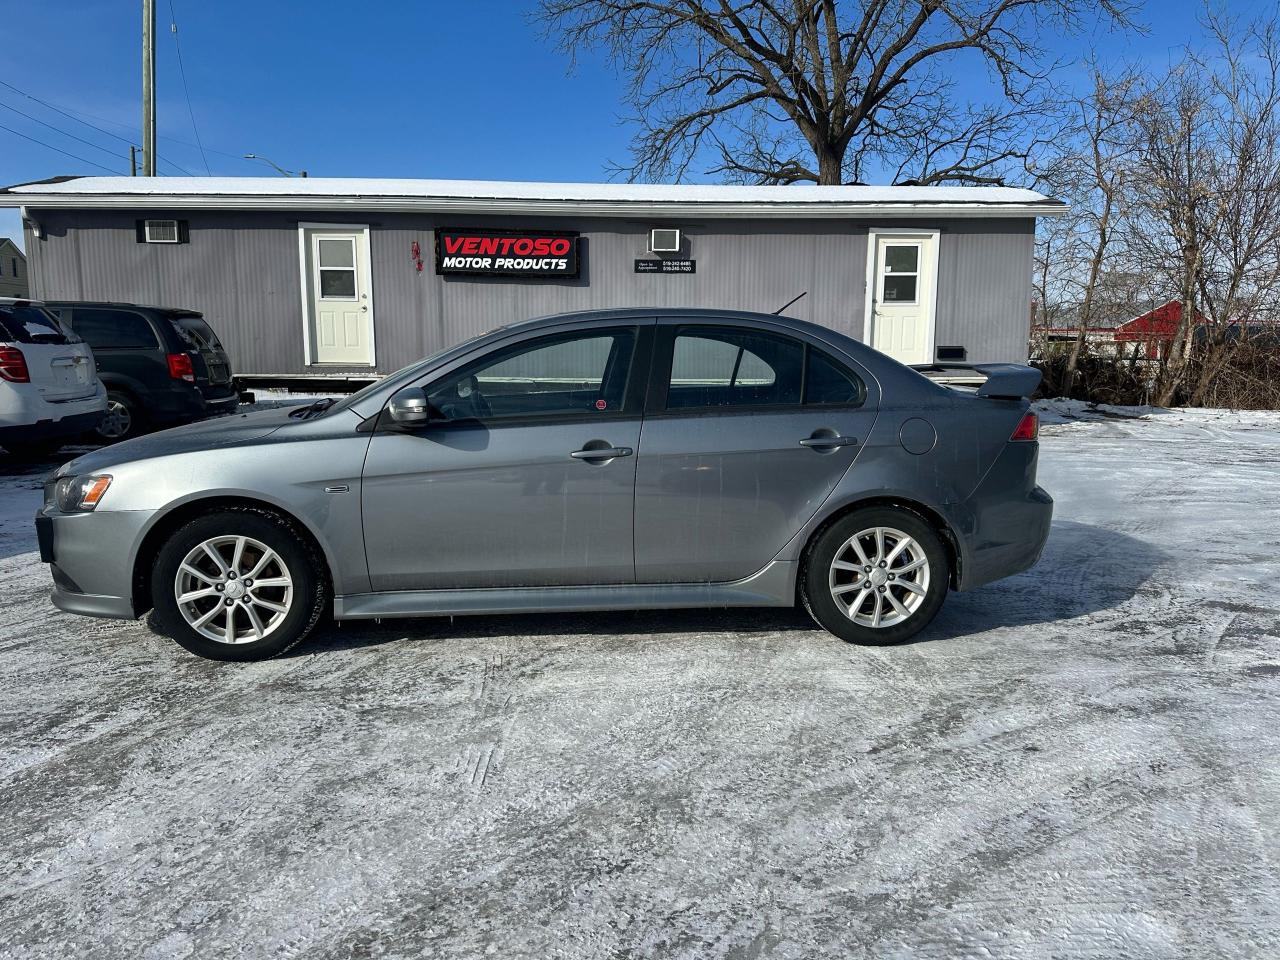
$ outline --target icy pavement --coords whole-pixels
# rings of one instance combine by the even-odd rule
[[[8,621],[0,641],[0,956],[45,957],[548,957],[1203,958],[1280,957],[1280,559],[1280,415],[1154,410],[1135,420],[1111,411],[1048,409],[1056,422],[1043,430],[1041,478],[1059,505],[1044,560],[1030,573],[950,600],[920,643],[880,650],[845,647],[795,613],[759,611],[423,620],[330,629],[285,660],[244,666],[203,663],[135,624],[74,619],[51,611],[29,533],[5,522],[0,597]],[[5,517],[35,507],[38,474],[0,482]]]

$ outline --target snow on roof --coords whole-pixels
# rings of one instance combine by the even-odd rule
[[[79,177],[16,185],[0,191],[0,206],[77,207],[125,206],[214,207],[234,209],[301,208],[504,210],[511,212],[571,211],[589,215],[641,209],[714,209],[744,215],[782,208],[798,215],[846,215],[854,210],[945,211],[954,213],[1043,215],[1063,211],[1066,206],[1032,190],[1005,187],[833,186],[752,186],[685,184],[570,183],[352,178],[226,177]]]

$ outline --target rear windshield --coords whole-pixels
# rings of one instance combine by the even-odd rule
[[[216,335],[202,317],[188,315],[184,316],[170,317],[170,322],[179,335],[191,342],[196,348],[221,349],[221,345]]]
[[[35,344],[64,344],[81,342],[80,338],[63,325],[53,314],[43,308],[30,305],[0,304],[0,339],[12,342]]]

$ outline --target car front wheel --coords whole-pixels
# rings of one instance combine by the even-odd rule
[[[196,519],[177,530],[160,549],[152,574],[153,623],[156,629],[198,656],[216,660],[249,661],[278,656],[304,639],[321,617],[327,596],[322,562],[313,547],[283,518],[257,510],[225,510]]]
[[[807,609],[820,625],[845,641],[863,645],[887,645],[905,641],[927,626],[941,607],[947,593],[950,572],[947,553],[936,531],[916,513],[897,507],[871,507],[853,511],[829,526],[812,545],[803,563],[801,597]]]

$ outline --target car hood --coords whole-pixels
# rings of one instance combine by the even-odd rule
[[[264,438],[290,422],[289,415],[293,407],[233,415],[176,427],[99,449],[72,460],[57,471],[57,475],[76,475],[93,472],[124,463],[239,444]]]

